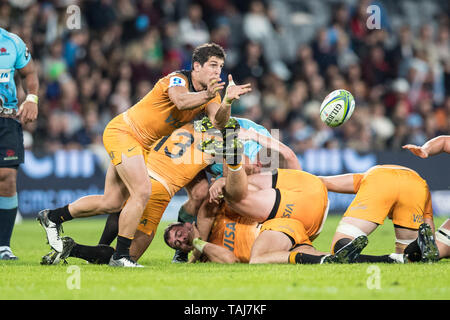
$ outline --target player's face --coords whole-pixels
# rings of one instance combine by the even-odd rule
[[[188,223],[186,223],[183,225],[177,226],[173,228],[170,232],[170,236],[169,243],[170,243],[172,247],[183,250],[184,251],[189,251],[193,248],[192,247],[189,243],[189,236],[192,230],[192,224]]]
[[[214,56],[211,56],[203,65],[202,67],[199,63],[199,65],[198,69],[200,77],[200,81],[201,81],[203,86],[206,87],[207,83],[209,83],[212,79],[219,78],[222,71],[222,69],[224,65],[224,60]]]

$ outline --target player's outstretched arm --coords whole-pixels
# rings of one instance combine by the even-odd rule
[[[218,79],[211,79],[211,80],[206,90],[201,91],[197,92],[190,92],[187,87],[183,86],[177,86],[169,87],[168,92],[169,98],[175,105],[179,110],[187,110],[194,109],[201,106],[216,97],[218,91],[222,90],[224,87],[224,82],[221,82],[220,78]]]
[[[424,158],[438,154],[443,152],[450,153],[450,135],[443,135],[434,138],[428,141],[422,146],[418,146],[411,144],[404,145],[403,148],[408,150],[417,156]]]
[[[199,209],[197,216],[197,221],[196,226],[199,232],[199,238],[207,240],[213,225],[218,208],[217,204],[210,203],[208,199],[205,199]]]
[[[281,168],[290,169],[302,170],[301,166],[296,155],[292,149],[278,140],[272,137],[264,135],[251,128],[247,130],[241,128],[239,134],[239,138],[246,140],[252,140],[258,143],[265,148],[269,149],[278,153],[281,155],[284,164]]]
[[[223,129],[230,117],[231,113],[231,105],[234,100],[238,100],[243,95],[251,91],[251,84],[238,85],[234,83],[231,73],[228,76],[228,84],[224,98],[220,105],[214,102],[208,104],[206,110],[208,116],[212,123],[215,128],[219,129]]]
[[[344,175],[328,176],[319,176],[319,177],[322,181],[328,190],[328,191],[340,193],[345,193],[352,194],[356,193],[354,183],[354,174],[342,174]]]

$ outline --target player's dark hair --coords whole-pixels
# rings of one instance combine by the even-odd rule
[[[179,222],[176,222],[169,224],[169,226],[165,229],[163,237],[166,244],[173,249],[177,249],[170,245],[168,241],[170,236],[170,232],[174,227],[183,225],[185,223]]]
[[[204,63],[208,61],[209,58],[214,56],[219,58],[223,60],[225,60],[226,56],[226,54],[224,50],[220,45],[213,43],[206,43],[195,48],[192,57],[192,67],[194,63],[194,62],[198,62],[203,66]]]

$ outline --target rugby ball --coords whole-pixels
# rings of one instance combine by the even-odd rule
[[[327,125],[331,127],[336,127],[341,125],[347,121],[351,116],[354,110],[355,106],[355,101],[351,93],[346,90],[339,89],[330,93],[323,101],[320,107],[320,117],[323,122]]]

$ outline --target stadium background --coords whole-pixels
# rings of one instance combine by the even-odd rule
[[[433,194],[433,204],[436,214],[448,214],[450,210],[448,155],[440,155],[427,160],[418,159],[400,148],[405,143],[421,144],[437,135],[450,133],[450,76],[449,2],[436,0],[364,1],[328,1],[305,0],[300,1],[178,0],[134,0],[68,1],[2,0],[0,4],[0,26],[23,37],[39,69],[40,97],[38,121],[25,126],[26,162],[18,171],[19,209],[23,216],[32,217],[42,208],[61,206],[84,195],[102,192],[105,169],[109,159],[102,146],[102,132],[108,121],[131,106],[148,92],[159,77],[178,69],[189,68],[192,49],[201,43],[212,41],[223,46],[228,54],[222,78],[231,73],[237,83],[252,82],[253,92],[233,104],[232,114],[249,118],[269,129],[278,129],[282,140],[295,151],[306,171],[323,175],[362,171],[378,163],[402,164],[415,169],[428,181]],[[326,94],[337,88],[348,89],[356,98],[356,109],[350,121],[339,128],[331,129],[322,124],[318,116],[319,105]],[[381,29],[367,30],[366,25],[368,17],[367,9],[372,3],[380,7]],[[332,212],[342,212],[353,196],[330,194]],[[66,9],[74,4],[80,8],[81,28],[70,30],[67,23],[73,12]],[[178,207],[186,198],[182,190],[172,202],[163,219],[174,220]]]

